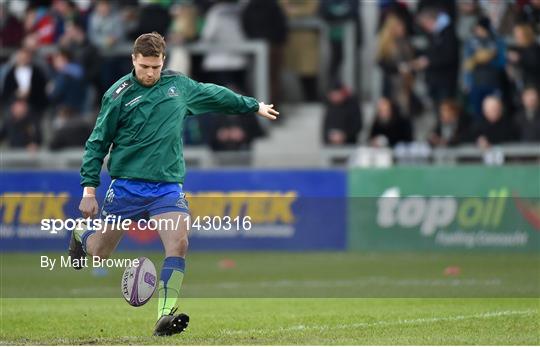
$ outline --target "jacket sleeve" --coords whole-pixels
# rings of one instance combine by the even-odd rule
[[[384,73],[391,74],[395,74],[399,72],[397,64],[393,62],[388,61],[388,60],[380,58],[377,62],[379,66],[383,71]]]
[[[497,68],[504,69],[506,65],[506,55],[507,49],[506,45],[503,40],[497,39],[496,42],[496,55],[491,62],[491,65]]]
[[[473,80],[473,75],[470,70],[464,69],[463,70],[463,79],[464,85],[467,89],[471,89],[473,85],[474,79]],[[474,53],[474,49],[472,44],[470,40],[465,43],[464,54],[464,62],[466,62],[472,57]]]
[[[439,38],[439,44],[435,45],[429,49],[426,53],[428,58],[430,62],[430,67],[436,69],[441,69],[446,67],[450,67],[457,66],[459,62],[459,42],[456,36],[451,31],[451,29],[444,29],[447,31],[442,33],[443,37]]]
[[[521,51],[519,64],[523,69],[536,71],[536,69],[538,65],[538,61],[540,58],[540,46],[535,44],[533,47],[529,48],[528,52],[526,54],[525,51]]]
[[[100,183],[100,173],[104,158],[108,154],[110,145],[114,138],[116,132],[119,115],[118,103],[114,104],[110,97],[104,96],[99,114],[94,128],[85,146],[85,151],[83,156],[83,160],[80,172],[81,178],[81,186],[97,187]]]
[[[250,113],[258,111],[259,103],[255,98],[243,96],[235,93],[227,88],[209,83],[199,83],[184,76],[185,80],[184,92],[189,113],[194,114],[200,114],[213,112],[215,113],[238,114]]]

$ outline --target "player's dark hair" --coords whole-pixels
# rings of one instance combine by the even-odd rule
[[[135,55],[140,54],[145,57],[152,56],[158,57],[161,55],[165,56],[166,47],[165,38],[158,33],[154,31],[155,32],[140,35],[135,41],[133,48],[133,54]]]

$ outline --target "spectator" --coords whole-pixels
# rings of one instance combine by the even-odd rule
[[[194,116],[187,117],[185,123],[183,131],[183,145],[186,146],[208,145],[210,144],[210,136],[209,131],[210,125],[213,121],[213,118],[209,115],[200,115]]]
[[[283,51],[287,38],[288,31],[287,24],[287,19],[282,9],[276,0],[251,0],[246,6],[242,14],[242,21],[244,32],[249,39],[260,39],[264,40],[269,44],[270,82],[270,99],[274,101],[274,105],[279,104],[281,95],[281,74],[283,63]],[[268,18],[272,18],[272,25],[260,25]]]
[[[494,0],[480,0],[479,3],[482,13],[487,17],[488,17],[492,25],[494,32],[502,36],[508,36],[512,34],[512,29],[519,17],[519,6],[517,1],[512,1],[504,0],[506,1]]]
[[[66,21],[64,34],[60,39],[60,46],[65,50],[69,51],[75,63],[81,65],[84,71],[84,77],[85,81],[88,85],[92,85],[100,95],[95,99],[100,100],[102,94],[106,91],[101,89],[100,77],[101,59],[98,49],[89,41],[81,21],[80,20]]]
[[[92,44],[96,46],[101,52],[105,52],[116,45],[120,44],[124,39],[124,26],[119,13],[112,6],[109,1],[104,0],[100,0],[96,2],[95,10],[91,13],[89,20],[88,38]],[[125,59],[113,56],[102,57],[101,65],[99,72],[99,83],[98,94],[101,95],[118,79],[129,71],[129,63],[124,64]]]
[[[254,140],[260,137],[264,136],[264,132],[257,118],[254,114],[249,114],[245,115],[236,115],[224,117],[222,116],[210,117],[209,143],[211,148],[216,151],[225,150],[249,150]],[[234,85],[227,85],[228,88],[242,95],[243,91]]]
[[[255,116],[251,114],[252,115],[234,115],[225,117],[217,115],[210,115],[208,132],[209,136],[209,144],[212,150],[217,151],[249,150],[254,139],[258,137],[262,136],[263,132]]]
[[[52,68],[50,58],[50,54],[46,53],[46,51],[40,49],[39,43],[37,41],[35,35],[26,35],[23,39],[23,43],[22,47],[29,52],[32,58],[31,60],[33,65],[39,68],[49,77],[51,72],[52,72]]]
[[[300,77],[300,81],[302,86],[305,101],[315,101],[318,99],[317,80],[317,76],[319,72],[320,56],[319,48],[320,44],[319,34],[316,30],[308,28],[294,28],[289,33],[287,44],[285,50],[285,56],[286,66]],[[297,19],[308,19],[316,16],[319,6],[319,0],[281,0],[280,2],[289,21]]]
[[[503,80],[506,62],[505,57],[505,46],[503,41],[496,36],[487,17],[482,17],[477,23],[474,28],[474,33],[471,39],[466,43],[464,67],[465,67],[465,88],[469,94],[469,98],[474,114],[475,121],[480,121],[482,118],[482,103],[485,97],[495,93],[502,94]]]
[[[388,98],[381,98],[377,104],[377,110],[374,122],[372,126],[369,138],[370,145],[376,147],[394,147],[397,143],[412,142],[412,126],[410,120],[401,117],[396,108]]]
[[[457,2],[458,14],[456,24],[456,30],[458,38],[463,42],[467,40],[470,36],[473,31],[474,27],[478,21],[481,16],[481,10],[479,5],[478,0],[461,0]]]
[[[201,39],[206,42],[225,45],[245,42],[246,40],[241,24],[241,17],[242,11],[240,6],[236,1],[226,0],[221,0],[211,7],[206,15],[206,22],[201,35]],[[218,51],[206,55],[203,61],[203,68],[211,77],[211,81],[220,84],[234,84],[245,90],[245,71],[247,67],[248,60],[244,54],[231,52]]]
[[[73,61],[69,52],[65,50],[61,50],[53,55],[53,63],[56,74],[53,80],[48,88],[50,89],[49,98],[58,108],[67,107],[77,112],[82,112],[85,101],[86,93],[86,85],[84,79],[84,71],[81,65]]]
[[[9,103],[16,98],[22,98],[26,99],[32,111],[36,111],[41,110],[47,106],[47,96],[45,92],[45,88],[47,83],[47,77],[44,71],[32,62],[32,52],[28,49],[23,48],[17,51],[14,65],[8,68],[4,82],[4,86],[2,90],[2,101]]]
[[[137,9],[137,17],[136,24],[132,30],[127,35],[129,38],[134,40],[142,34],[157,31],[161,36],[166,36],[170,26],[171,21],[171,17],[168,10],[168,6],[157,1],[144,1],[143,5],[137,5],[141,7]]]
[[[24,21],[24,25],[27,36],[36,42],[38,46],[54,44],[55,40],[55,27],[54,18],[47,7],[43,6],[36,6],[32,5],[27,9]]]
[[[118,12],[112,8],[110,1],[104,0],[100,0],[96,2],[94,11],[91,14],[89,20],[88,37],[92,43],[100,49],[104,51],[120,43],[124,40],[124,34],[122,21]]]
[[[540,35],[540,0],[530,0],[528,3],[524,4],[519,15],[519,19],[524,22],[526,22],[532,26],[537,35]]]
[[[197,6],[199,13],[203,14],[207,13],[210,8],[215,4],[216,0],[197,0],[192,2]],[[190,1],[192,0],[187,0]]]
[[[502,102],[498,97],[492,96],[487,96],[483,102],[483,107],[484,121],[477,124],[473,131],[474,136],[478,147],[482,149],[486,149],[490,147],[494,144],[498,144],[511,142],[517,140],[515,125],[502,113],[504,112]]]
[[[320,11],[322,18],[326,20],[329,26],[330,52],[331,52],[329,73],[331,77],[340,76],[340,70],[343,58],[344,23],[347,21],[353,22],[355,26],[357,38],[360,38],[361,32],[359,13],[360,5],[357,0],[321,0]]]
[[[197,37],[198,34],[197,29],[197,23],[199,18],[199,14],[197,6],[190,2],[181,3],[172,6],[171,11],[172,20],[168,41],[175,45],[179,45],[186,42],[194,41]]]
[[[358,99],[354,95],[350,89],[338,82],[336,82],[327,95],[326,108],[323,130],[323,140],[325,144],[332,145],[338,145],[353,144],[357,143],[358,135],[362,128],[362,116]]]
[[[254,114],[238,115],[232,115],[225,117],[211,113],[188,118],[184,128],[184,145],[198,145],[205,144],[215,151],[226,151],[249,150],[252,144],[255,139],[264,136],[264,131],[258,122],[257,118]],[[225,86],[238,93],[244,93],[237,86],[229,84]]]
[[[469,129],[469,120],[467,115],[463,113],[461,106],[454,100],[448,99],[441,102],[440,106],[438,123],[435,128],[429,136],[429,143],[435,147],[447,147],[459,145],[467,141],[467,136]]]
[[[442,99],[452,98],[456,95],[459,66],[459,59],[460,49],[457,37],[449,15],[443,12],[439,12],[434,10],[426,9],[420,13],[419,20],[420,25],[428,34],[428,45],[425,51],[414,61],[413,66],[416,70],[421,70],[425,71],[425,78],[429,96],[436,108]]]
[[[54,128],[51,141],[49,147],[52,150],[58,150],[68,148],[82,148],[92,131],[92,127],[86,119],[81,117],[76,117],[73,111],[66,107],[60,107],[54,122]]]
[[[388,16],[393,15],[399,17],[405,24],[408,36],[414,32],[415,27],[413,14],[410,7],[411,4],[406,2],[394,0],[378,0],[378,8],[379,16],[377,26],[377,31],[380,31]]]
[[[534,87],[527,87],[522,94],[522,100],[523,108],[521,112],[519,112],[515,118],[517,127],[519,132],[519,139],[523,142],[540,142],[540,104],[539,100],[538,89]]]
[[[72,0],[53,0],[51,9],[52,9],[51,13],[54,19],[55,26],[54,31],[54,41],[58,42],[65,32],[67,23],[79,20],[80,15],[77,7]]]
[[[454,23],[457,15],[457,4],[455,3],[462,1],[462,0],[457,1],[453,0],[419,0],[417,6],[417,13],[421,13],[425,10],[429,10],[431,9],[448,14]]]
[[[257,117],[253,114],[241,115],[233,115],[225,117],[213,114],[209,114],[204,116],[198,116],[200,129],[203,133],[201,137],[206,141],[212,150],[217,151],[226,151],[249,150],[253,141],[257,138],[264,136],[264,132],[258,121]],[[242,90],[235,85],[227,85],[227,87],[236,92],[241,94]]]
[[[24,34],[24,27],[17,17],[11,14],[8,9],[6,3],[0,3],[0,47],[16,47],[21,46],[22,41]]]
[[[413,113],[420,112],[420,102],[413,92],[415,77],[409,63],[415,59],[415,51],[407,35],[405,24],[400,18],[394,15],[388,15],[379,35],[379,45],[377,55],[377,60],[379,65],[383,71],[383,90],[382,94],[396,103],[399,108],[400,114],[409,116]]]
[[[540,89],[540,68],[539,64],[540,60],[540,46],[535,40],[534,33],[531,26],[527,24],[519,24],[514,27],[514,37],[516,46],[510,48],[508,52],[507,57],[510,63],[510,75],[513,79],[518,90],[522,90],[525,85],[533,85]]]
[[[18,97],[10,104],[8,116],[0,130],[0,140],[7,140],[8,147],[15,148],[25,148],[30,151],[36,151],[41,141],[41,136],[37,121],[28,104],[24,98]]]
[[[191,70],[192,57],[183,45],[184,43],[194,41],[198,35],[198,30],[197,26],[199,18],[198,9],[194,3],[190,2],[182,2],[172,6],[170,11],[172,20],[171,27],[168,34],[168,42],[170,42],[171,46],[168,53],[167,66],[170,69],[188,75],[192,75]]]
[[[123,28],[124,35],[127,40],[135,39],[137,38],[136,34],[138,30],[139,22],[139,8],[137,2],[130,2],[126,3],[124,2],[121,6],[117,7],[118,11],[120,15],[121,21]]]

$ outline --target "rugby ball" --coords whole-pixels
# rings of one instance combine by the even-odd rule
[[[148,302],[156,290],[157,280],[156,270],[154,265],[151,260],[145,257],[139,257],[138,262],[134,262],[133,266],[127,267],[124,272],[122,277],[121,286],[122,293],[126,301],[131,305],[136,307],[141,306]]]

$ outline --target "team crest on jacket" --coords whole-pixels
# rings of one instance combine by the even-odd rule
[[[169,97],[174,97],[179,95],[177,90],[176,86],[172,86],[167,90],[169,91],[167,93]]]

